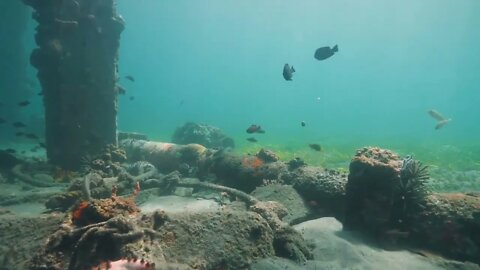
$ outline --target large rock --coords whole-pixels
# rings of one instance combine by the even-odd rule
[[[234,148],[235,146],[233,139],[225,135],[219,128],[212,126],[204,124],[199,124],[191,122],[188,122],[182,126],[177,128],[172,138],[172,143],[183,144],[191,144],[193,143],[200,144],[208,148]]]

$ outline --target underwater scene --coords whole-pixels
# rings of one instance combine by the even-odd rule
[[[210,270],[359,269],[480,269],[480,4],[478,0],[335,1],[313,0],[288,1],[182,0],[0,0],[0,228],[0,269],[59,270],[109,269],[113,270],[192,269]]]

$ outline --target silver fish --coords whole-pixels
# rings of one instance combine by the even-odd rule
[[[449,118],[448,119],[444,117],[437,111],[432,109],[428,111],[429,115],[436,120],[437,120],[437,124],[435,127],[436,130],[440,129],[452,120],[453,119]]]

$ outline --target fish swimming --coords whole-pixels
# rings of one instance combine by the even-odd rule
[[[118,94],[123,95],[127,94],[126,93],[126,89],[120,85],[117,84],[116,87],[117,85],[117,90]]]
[[[253,124],[251,126],[247,128],[246,132],[250,134],[254,133],[258,133],[262,134],[266,132],[265,131],[261,129],[261,126]]]
[[[301,126],[304,127],[306,126],[306,122],[305,121],[301,121]]]
[[[29,134],[25,134],[25,137],[31,139],[38,139],[38,135],[37,137],[36,135],[32,133],[27,133]]]
[[[17,105],[21,107],[24,107],[29,105],[31,103],[28,101],[21,101],[23,102],[19,102]]]
[[[135,78],[134,77],[130,75],[126,75],[125,78],[133,82],[135,82]]]
[[[25,133],[23,132],[17,132],[15,135],[15,136],[20,137],[25,135]]]
[[[9,154],[15,154],[16,152],[16,150],[11,148],[7,148],[9,149],[4,149],[3,151]]]
[[[319,48],[316,50],[314,55],[315,59],[320,60],[318,61],[324,60],[332,56],[337,52],[338,52],[338,45],[335,45],[335,46],[331,48],[328,46],[323,47]]]
[[[289,64],[285,64],[283,70],[283,75],[284,79],[288,81],[292,81],[293,74],[295,71],[295,69],[294,68],[289,66]]]
[[[321,146],[318,144],[309,144],[309,147],[314,150],[319,152],[320,151],[322,150]]]
[[[12,125],[16,128],[22,128],[27,126],[23,123],[21,122],[14,122]]]
[[[130,96],[129,99],[131,101],[132,101],[136,98],[134,96]]]
[[[437,130],[441,128],[451,121],[453,119],[449,118],[445,118],[437,111],[432,109],[428,111],[429,115],[436,120],[437,120],[437,125],[436,123],[435,129]]]
[[[254,143],[258,142],[258,140],[257,139],[253,137],[250,137],[246,139],[248,141]]]

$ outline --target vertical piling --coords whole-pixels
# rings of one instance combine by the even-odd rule
[[[75,169],[79,167],[84,156],[96,154],[109,144],[116,144],[117,91],[116,87],[118,54],[120,35],[124,28],[124,22],[117,12],[114,0],[22,0],[34,9],[33,17],[38,23],[36,30],[35,40],[38,46],[31,54],[31,63],[38,71],[37,75],[44,93],[47,155],[51,163],[67,169]]]

